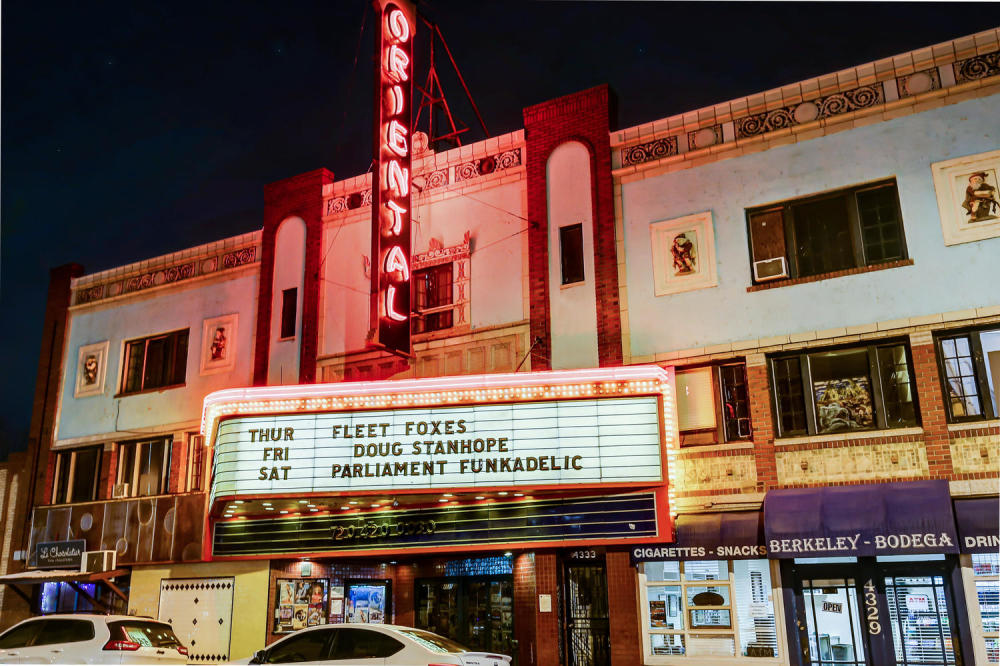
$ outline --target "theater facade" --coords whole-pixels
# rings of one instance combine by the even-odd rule
[[[394,91],[408,62],[406,18],[385,5],[385,115],[378,120],[379,169],[345,177],[320,169],[266,185],[262,220],[248,220],[249,233],[99,272],[68,264],[52,271],[26,478],[31,509],[0,583],[4,621],[34,613],[111,609],[170,620],[196,664],[238,659],[301,627],[352,622],[392,622],[427,628],[483,650],[513,654],[517,665],[955,665],[1000,663],[1000,405],[1000,304],[995,289],[1000,219],[984,202],[1000,173],[1000,32],[994,29],[634,127],[613,130],[613,94],[605,85],[527,107],[522,129],[450,150],[432,150],[404,124],[409,90]]]

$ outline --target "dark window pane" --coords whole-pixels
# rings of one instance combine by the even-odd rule
[[[857,196],[859,219],[866,263],[871,264],[903,258],[901,234],[896,197],[896,189],[894,185],[861,192]]]
[[[305,631],[278,643],[268,649],[265,663],[294,663],[310,661],[318,661],[326,658],[325,648],[331,629],[319,629],[317,630]]]
[[[35,640],[34,645],[47,645],[85,641],[93,639],[95,635],[92,622],[85,620],[54,619],[45,621],[39,636]]]
[[[55,483],[55,490],[53,502],[57,504],[67,502],[68,488],[72,462],[72,452],[64,452],[58,454],[57,458],[58,474]]]
[[[780,359],[773,361],[775,389],[778,407],[778,422],[781,435],[787,435],[806,431],[806,417],[801,376],[801,366],[799,356]]]
[[[562,284],[568,284],[585,281],[584,271],[583,242],[582,224],[577,224],[560,228],[560,239]]]
[[[149,389],[156,388],[167,384],[164,369],[165,364],[169,357],[168,344],[168,338],[156,338],[148,341],[146,353],[145,370],[143,380],[143,389]]]
[[[817,432],[821,434],[871,428],[875,425],[868,354],[865,348],[818,353],[809,355],[813,397],[816,410]]]
[[[750,438],[752,434],[745,368],[743,364],[724,365],[720,369],[720,379],[722,398],[723,419],[726,441]]]
[[[413,279],[415,291],[416,309],[422,313],[426,310],[448,306],[454,302],[453,295],[453,267],[451,263],[447,263],[416,272]],[[414,319],[414,333],[419,333],[445,329],[453,326],[453,310],[449,308],[442,311],[424,314]]]
[[[127,367],[123,390],[125,392],[135,392],[142,390],[142,372],[144,363],[145,347],[145,341],[140,340],[128,343],[127,348]]]
[[[36,620],[14,627],[3,634],[0,638],[0,649],[8,649],[21,648],[30,645],[39,631],[45,620]]]
[[[345,629],[336,629],[336,635],[330,659],[357,660],[389,657],[403,648],[403,644],[392,637],[373,630]]]
[[[100,466],[101,447],[91,447],[76,451],[73,485],[70,497],[70,502],[85,502],[97,499],[97,490]]]
[[[975,369],[968,335],[941,340],[941,347],[947,393],[946,400],[952,418],[980,416],[982,412],[981,402],[975,376]]]
[[[113,637],[134,642],[146,647],[161,648],[175,648],[181,644],[169,625],[156,622],[136,620],[109,623],[109,628]]]
[[[792,208],[795,234],[795,249],[798,262],[798,276],[806,276],[830,272],[854,267],[855,264],[847,206],[847,196],[833,198],[797,205]]]
[[[187,350],[188,346],[189,331],[185,330],[173,335],[174,346],[172,359],[173,363],[172,375],[169,382],[172,385],[180,384],[184,383],[186,375]]]
[[[897,346],[878,348],[877,353],[882,393],[886,414],[886,422],[888,427],[904,427],[916,424],[916,412],[913,399],[912,385],[905,348],[902,344]]]
[[[297,306],[297,288],[283,289],[282,296],[281,322],[280,335],[281,338],[287,338],[294,337],[296,332]]]
[[[164,485],[165,476],[164,461],[164,456],[167,445],[166,439],[144,443],[141,447],[141,457],[139,461],[139,478],[137,495],[144,496],[156,495],[161,493],[165,490]]]

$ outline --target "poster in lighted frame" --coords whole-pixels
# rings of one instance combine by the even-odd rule
[[[275,603],[274,633],[285,633],[311,626],[327,624],[327,607],[329,587],[329,581],[321,578],[301,578],[299,579],[280,579],[276,580]]]

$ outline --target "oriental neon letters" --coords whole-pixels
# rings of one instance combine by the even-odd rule
[[[376,75],[377,105],[375,117],[375,152],[379,165],[373,177],[372,254],[373,258],[371,311],[373,335],[372,343],[393,352],[405,355],[410,354],[410,251],[412,132],[411,120],[413,43],[415,28],[415,10],[407,0],[373,0],[381,21],[379,38],[376,45],[379,68]]]

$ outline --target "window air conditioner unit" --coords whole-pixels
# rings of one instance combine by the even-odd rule
[[[113,570],[116,566],[116,551],[112,550],[101,550],[97,551],[86,551],[82,554],[80,572],[100,572]]]
[[[112,495],[113,498],[125,498],[129,496],[129,483],[120,483],[114,485]]]
[[[785,258],[782,256],[763,260],[755,261],[753,267],[755,281],[760,282],[775,279],[788,277],[788,273]]]

